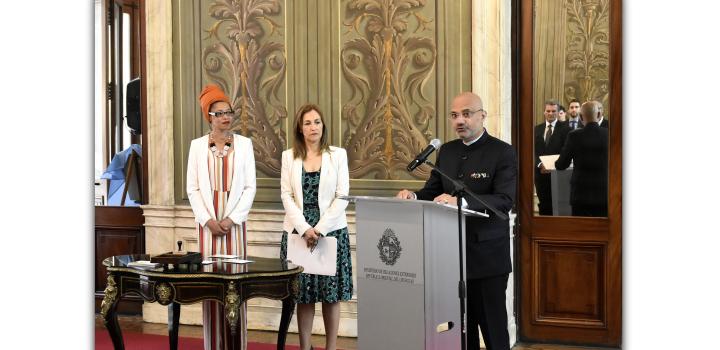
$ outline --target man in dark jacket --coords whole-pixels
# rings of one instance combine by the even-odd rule
[[[598,112],[600,116],[597,121],[598,125],[606,129],[610,129],[610,122],[606,117],[605,119],[605,114],[604,110],[602,103],[599,102],[601,101],[591,101],[596,103],[598,108]],[[578,128],[582,128],[585,124],[584,125],[581,118],[579,125],[578,123]],[[572,126],[571,124],[571,128],[572,130]]]
[[[580,117],[580,101],[576,99],[572,99],[569,104],[568,118],[568,124],[571,130],[574,130],[582,127],[582,121]]]
[[[596,103],[597,105],[599,116],[597,123],[602,127],[609,129],[609,120],[605,117],[604,112],[604,108],[601,102],[597,101],[591,101]]]
[[[545,155],[552,155],[559,154],[565,141],[570,129],[566,122],[562,122],[558,120],[558,102],[554,100],[549,100],[545,102],[545,109],[544,113],[545,121],[536,126],[534,132],[535,140],[534,144],[535,148],[535,185],[538,198],[538,207],[540,215],[553,215],[551,183],[550,171],[546,170],[539,157]]]
[[[470,191],[476,194],[486,203],[506,214],[512,209],[515,198],[518,172],[516,152],[510,145],[488,134],[484,126],[486,115],[480,96],[466,91],[453,99],[449,117],[451,125],[459,138],[444,144],[438,154],[436,164],[444,172],[464,183]],[[508,277],[511,271],[509,222],[496,216],[488,210],[489,218],[466,218],[467,312],[467,349],[479,350],[479,326],[488,350],[509,350],[505,296]],[[430,177],[421,190],[414,192],[403,190],[397,194],[397,198],[429,200],[457,205],[457,198],[452,196],[454,188],[450,182],[440,176],[436,171],[432,171]],[[463,205],[472,210],[485,211],[487,207],[470,197],[463,199]],[[454,227],[447,230],[454,232]]]
[[[560,154],[559,158],[555,163],[556,169],[561,170],[568,168],[572,160],[574,168],[571,180],[571,192],[570,201],[573,216],[589,216],[602,217],[607,216],[608,186],[608,129],[600,126],[598,122],[600,115],[598,101],[589,101],[582,105],[582,115],[585,126],[568,134],[567,141]]]

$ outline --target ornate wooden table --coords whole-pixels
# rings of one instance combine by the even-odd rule
[[[168,269],[161,268],[145,270],[128,267],[127,264],[133,261],[150,260],[150,255],[125,255],[106,258],[103,262],[108,272],[107,282],[101,307],[101,315],[112,340],[115,349],[125,349],[116,313],[117,303],[120,297],[128,293],[138,294],[146,301],[159,303],[168,306],[168,326],[170,342],[170,349],[177,349],[180,309],[180,305],[196,303],[205,300],[216,300],[224,305],[226,324],[231,334],[236,335],[240,307],[246,300],[256,297],[263,297],[282,301],[282,312],[276,349],[284,349],[287,331],[295,306],[295,297],[298,292],[298,275],[302,272],[302,268],[282,260],[256,257],[247,257],[254,262],[247,264],[238,264],[218,262],[208,265],[181,265]],[[230,343],[231,349],[239,349],[240,344]]]

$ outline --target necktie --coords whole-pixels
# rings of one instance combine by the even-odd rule
[[[576,123],[578,122],[574,121],[570,121],[571,125],[571,128],[574,130],[576,127]]]
[[[550,138],[552,134],[552,124],[548,124],[547,129],[545,136],[545,144],[548,145],[550,141]]]

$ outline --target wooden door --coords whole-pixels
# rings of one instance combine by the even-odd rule
[[[518,199],[520,219],[518,268],[520,275],[520,341],[565,343],[619,347],[621,343],[622,277],[622,109],[621,0],[520,0],[517,14],[519,35],[519,70],[516,82],[519,91],[517,137],[520,155],[520,189]],[[567,107],[567,100],[572,96],[588,100],[600,100],[605,106],[604,113],[610,121],[608,133],[608,217],[538,216],[535,204],[534,126],[545,122],[543,114],[544,100],[554,97]]]

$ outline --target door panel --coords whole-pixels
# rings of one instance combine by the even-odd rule
[[[561,326],[573,326],[603,328],[606,322],[604,297],[605,293],[605,244],[584,245],[567,242],[548,241],[536,240],[534,244],[534,256],[537,260],[533,263],[538,269],[534,287],[537,291],[537,308],[535,318],[537,324],[541,324]]]

